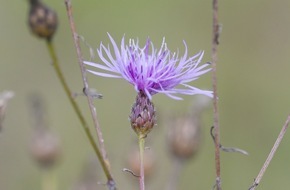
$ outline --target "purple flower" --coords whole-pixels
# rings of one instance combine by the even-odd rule
[[[177,53],[172,53],[168,50],[164,39],[159,50],[155,49],[149,38],[143,48],[139,47],[138,40],[136,42],[130,38],[129,45],[125,45],[125,37],[122,38],[120,50],[116,43],[108,33],[109,37],[113,46],[113,51],[111,51],[109,46],[105,47],[102,43],[97,52],[104,64],[89,62],[85,61],[84,63],[90,66],[97,68],[98,71],[88,70],[90,72],[96,75],[105,77],[116,78],[123,78],[133,85],[134,85],[136,91],[145,93],[150,100],[154,94],[163,93],[172,98],[178,100],[183,99],[178,96],[180,94],[190,95],[201,94],[212,97],[212,91],[202,90],[188,84],[188,83],[197,79],[202,75],[211,70],[211,68],[205,68],[209,66],[208,64],[199,65],[203,56],[204,52],[202,51],[191,57],[187,57],[187,46],[184,41],[185,48],[185,52],[183,56],[179,58]],[[184,87],[182,88],[175,88],[179,85]]]

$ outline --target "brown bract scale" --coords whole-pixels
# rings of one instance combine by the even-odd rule
[[[140,138],[145,138],[147,135],[149,133],[156,123],[156,118],[155,109],[153,104],[147,96],[141,91],[142,92],[139,92],[136,98],[136,101],[132,107],[130,118],[131,126]]]
[[[30,29],[31,29],[32,33],[42,38],[46,38],[47,40],[51,40],[57,28],[58,22],[57,16],[56,12],[52,10],[40,2],[39,1],[31,0],[30,3],[30,9],[28,21]]]

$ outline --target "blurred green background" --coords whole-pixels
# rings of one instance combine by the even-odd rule
[[[290,1],[251,0],[239,1],[219,1],[219,20],[222,25],[222,31],[218,53],[218,74],[219,115],[221,130],[221,141],[223,145],[241,147],[251,154],[247,156],[231,153],[221,153],[222,189],[248,189],[261,167],[290,111],[289,63],[290,36]],[[15,92],[15,96],[9,103],[3,129],[0,135],[0,190],[41,189],[41,172],[31,158],[28,145],[31,141],[32,131],[32,120],[28,105],[28,98],[31,93],[38,92],[45,101],[48,122],[51,130],[59,135],[62,142],[62,154],[60,163],[55,170],[58,180],[58,189],[71,189],[81,175],[83,167],[88,158],[95,156],[87,140],[78,120],[69,103],[51,65],[51,61],[44,41],[38,39],[31,34],[27,26],[28,1],[8,1],[0,0],[0,52],[1,57],[0,70],[0,91],[11,90]],[[172,51],[184,51],[183,40],[187,42],[189,54],[193,55],[200,50],[205,50],[204,63],[211,60],[211,50],[212,2],[201,0],[150,0],[145,1],[121,0],[117,1],[107,0],[97,1],[72,1],[75,23],[78,31],[93,48],[98,48],[101,41],[105,44],[109,43],[107,32],[111,34],[118,43],[125,33],[126,39],[138,37],[141,45],[150,37],[156,47],[159,47],[164,36],[168,46]],[[138,180],[121,171],[128,166],[126,159],[129,151],[136,143],[136,136],[129,126],[128,116],[136,94],[132,86],[122,80],[102,78],[89,75],[90,86],[95,88],[104,95],[104,99],[95,102],[113,172],[118,188],[122,190],[138,189]],[[195,97],[184,97],[184,101],[175,101],[163,95],[156,95],[153,99],[159,115],[158,126],[152,131],[147,139],[147,145],[155,152],[156,164],[155,173],[147,182],[147,189],[165,189],[168,180],[171,164],[165,141],[165,121],[168,114],[185,113]],[[199,154],[184,167],[178,190],[193,189],[211,189],[215,181],[214,148],[209,132],[213,120],[212,107],[203,116],[203,141]],[[57,11],[59,18],[59,26],[54,42],[60,63],[72,92],[81,92],[83,86],[63,0],[46,0],[45,3]],[[285,189],[289,186],[290,166],[288,162],[290,158],[289,149],[290,135],[286,134],[259,187],[264,190]],[[211,89],[211,74],[207,74],[192,84],[204,89]],[[77,100],[91,126],[93,126],[85,97],[78,97]],[[105,182],[103,172],[97,164],[98,182]],[[84,56],[89,60],[89,49],[83,45]],[[102,186],[97,186],[101,189],[107,189]]]

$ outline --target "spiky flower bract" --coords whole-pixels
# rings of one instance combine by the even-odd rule
[[[156,123],[156,115],[154,105],[146,95],[142,92],[141,92],[137,94],[136,100],[133,106],[132,105],[131,113],[129,117],[131,125],[132,128],[139,137],[146,137],[148,133],[152,130]]]
[[[185,51],[183,56],[179,57],[177,53],[172,53],[168,50],[164,39],[159,50],[155,49],[152,42],[148,39],[144,47],[139,47],[138,40],[136,42],[130,38],[129,45],[125,45],[125,37],[122,38],[120,50],[113,38],[108,34],[113,47],[113,51],[111,51],[110,47],[105,47],[102,43],[97,52],[100,58],[104,64],[96,63],[85,61],[84,63],[95,68],[99,71],[87,70],[90,72],[99,76],[115,78],[123,78],[133,85],[137,92],[144,92],[150,100],[154,94],[161,93],[165,94],[170,97],[177,100],[182,99],[179,95],[181,94],[190,95],[201,94],[211,97],[213,92],[199,89],[188,84],[211,70],[211,68],[206,68],[210,65],[208,64],[199,65],[203,56],[204,52],[202,51],[191,57],[188,57],[187,45],[184,41]],[[177,88],[178,84],[184,87],[182,88]]]

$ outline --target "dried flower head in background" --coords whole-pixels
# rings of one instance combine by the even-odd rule
[[[31,29],[32,33],[42,38],[44,38],[48,40],[51,40],[53,36],[56,31],[58,23],[57,15],[56,12],[51,9],[38,0],[30,0],[30,8],[28,21],[30,29]]]
[[[182,159],[186,159],[190,158],[196,154],[198,150],[200,145],[201,135],[201,131],[200,126],[199,119],[191,116],[190,115],[186,115],[186,116],[179,117],[174,119],[170,124],[171,126],[168,133],[168,146],[172,155],[175,157]]]
[[[102,43],[98,52],[100,59],[105,63],[103,64],[84,61],[84,63],[90,66],[94,67],[100,71],[89,70],[89,72],[99,76],[115,78],[123,78],[133,85],[138,93],[142,91],[150,100],[152,95],[159,93],[163,93],[174,99],[180,99],[179,94],[191,95],[202,94],[212,97],[212,91],[201,90],[192,86],[187,84],[188,83],[197,79],[202,75],[211,70],[211,68],[206,68],[209,64],[199,65],[203,56],[203,52],[198,53],[192,57],[188,57],[187,52],[187,46],[184,41],[185,48],[185,52],[182,57],[178,57],[178,54],[169,52],[164,39],[163,41],[160,50],[155,49],[152,42],[148,39],[144,47],[139,47],[138,40],[136,42],[130,38],[129,45],[125,45],[125,39],[123,36],[120,49],[118,47],[116,43],[110,35],[109,36],[114,50],[112,53],[109,47],[106,48]],[[175,87],[181,85],[185,88],[177,88]]]
[[[33,122],[32,126],[33,128],[33,135],[31,140],[30,149],[31,155],[34,160],[43,168],[50,168],[54,166],[59,160],[61,152],[60,140],[58,136],[50,131],[47,123],[47,119],[48,115],[45,111],[44,99],[38,94],[31,94],[29,98],[29,105],[31,114],[31,118]]]
[[[3,123],[5,115],[7,105],[9,100],[14,97],[14,92],[10,91],[5,91],[1,93],[0,94],[0,131],[1,131],[3,127]]]
[[[30,147],[31,154],[33,158],[40,166],[44,168],[48,168],[53,166],[59,161],[61,150],[59,137],[45,129],[36,129],[35,133],[34,133]]]
[[[167,144],[169,149],[172,156],[180,160],[184,160],[192,158],[198,151],[200,147],[201,139],[201,125],[202,115],[206,109],[211,104],[210,98],[203,96],[196,96],[195,99],[194,104],[190,106],[190,111],[186,114],[173,117],[172,116],[166,121],[166,125],[169,126],[168,131],[167,140]]]

